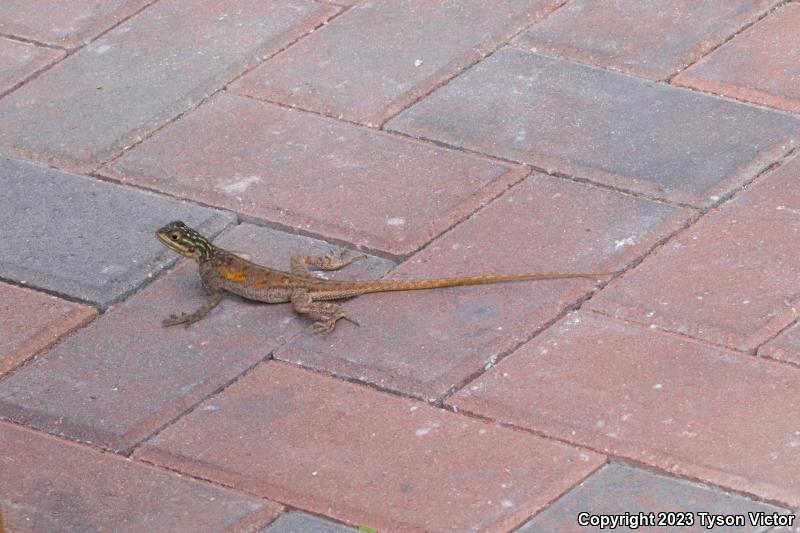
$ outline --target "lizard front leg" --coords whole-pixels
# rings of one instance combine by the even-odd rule
[[[162,322],[163,326],[166,327],[182,324],[190,325],[190,324],[200,320],[222,301],[224,293],[222,289],[217,289],[209,293],[209,297],[203,305],[198,309],[191,313],[182,312],[180,315],[173,314]]]
[[[327,333],[333,330],[338,320],[343,319],[347,320],[358,326],[358,322],[348,316],[340,306],[326,302],[314,302],[312,296],[306,289],[296,289],[292,294],[291,301],[294,311],[299,314],[316,316],[320,319],[313,324],[314,332]]]
[[[297,276],[309,278],[315,278],[308,266],[313,266],[321,270],[332,271],[340,269],[356,261],[366,257],[362,254],[348,259],[344,259],[345,249],[338,246],[323,257],[308,255],[294,255],[291,259],[291,273]]]
[[[178,315],[174,314],[162,322],[163,326],[166,327],[183,324],[189,325],[201,319],[222,301],[224,293],[214,270],[210,265],[202,264],[200,267],[200,277],[204,288],[208,294],[208,298],[204,304],[194,312],[190,313],[183,312]]]

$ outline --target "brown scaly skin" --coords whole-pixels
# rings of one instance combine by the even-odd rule
[[[342,299],[367,293],[425,289],[525,280],[593,278],[613,275],[617,272],[601,273],[578,273],[554,272],[469,276],[448,278],[409,280],[333,281],[316,278],[309,269],[309,265],[324,270],[336,270],[366,256],[359,256],[343,259],[343,250],[336,249],[324,257],[296,255],[291,258],[291,273],[278,271],[250,262],[241,255],[220,248],[182,222],[175,221],[156,231],[156,238],[169,249],[197,261],[202,282],[209,295],[208,300],[196,311],[173,316],[163,321],[164,327],[183,323],[187,325],[199,320],[221,302],[225,290],[251,300],[268,303],[292,303],[295,312],[319,317],[313,326],[316,332],[330,332],[338,320],[345,319],[358,324],[338,306],[324,301]]]

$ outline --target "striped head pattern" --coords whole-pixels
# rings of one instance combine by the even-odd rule
[[[168,248],[184,256],[194,259],[199,262],[210,258],[213,252],[214,248],[210,241],[181,221],[174,221],[164,226],[156,231],[156,238]]]

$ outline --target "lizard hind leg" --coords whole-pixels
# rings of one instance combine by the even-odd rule
[[[347,259],[344,257],[346,252],[344,248],[336,247],[323,257],[308,255],[294,255],[291,259],[291,272],[297,276],[309,278],[315,278],[308,267],[312,266],[325,271],[331,271],[338,270],[355,262],[366,257],[365,255],[357,255]]]
[[[320,333],[328,333],[334,329],[337,321],[341,319],[347,320],[358,326],[358,322],[348,316],[340,306],[326,302],[315,302],[309,292],[304,289],[296,289],[291,296],[291,301],[294,311],[299,314],[315,316],[319,318],[312,326],[314,331]]]

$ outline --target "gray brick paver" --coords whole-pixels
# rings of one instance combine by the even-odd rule
[[[512,48],[504,48],[388,122],[388,129],[526,163],[665,199],[704,207],[753,178],[761,171],[791,151],[800,137],[800,119],[787,115],[625,75]]]
[[[70,174],[24,161],[0,158],[0,258],[0,277],[69,296],[104,308],[136,289],[158,272],[173,263],[176,257],[161,246],[153,237],[153,230],[174,219],[182,219],[210,234],[216,234],[235,219],[232,215],[88,177]]]

